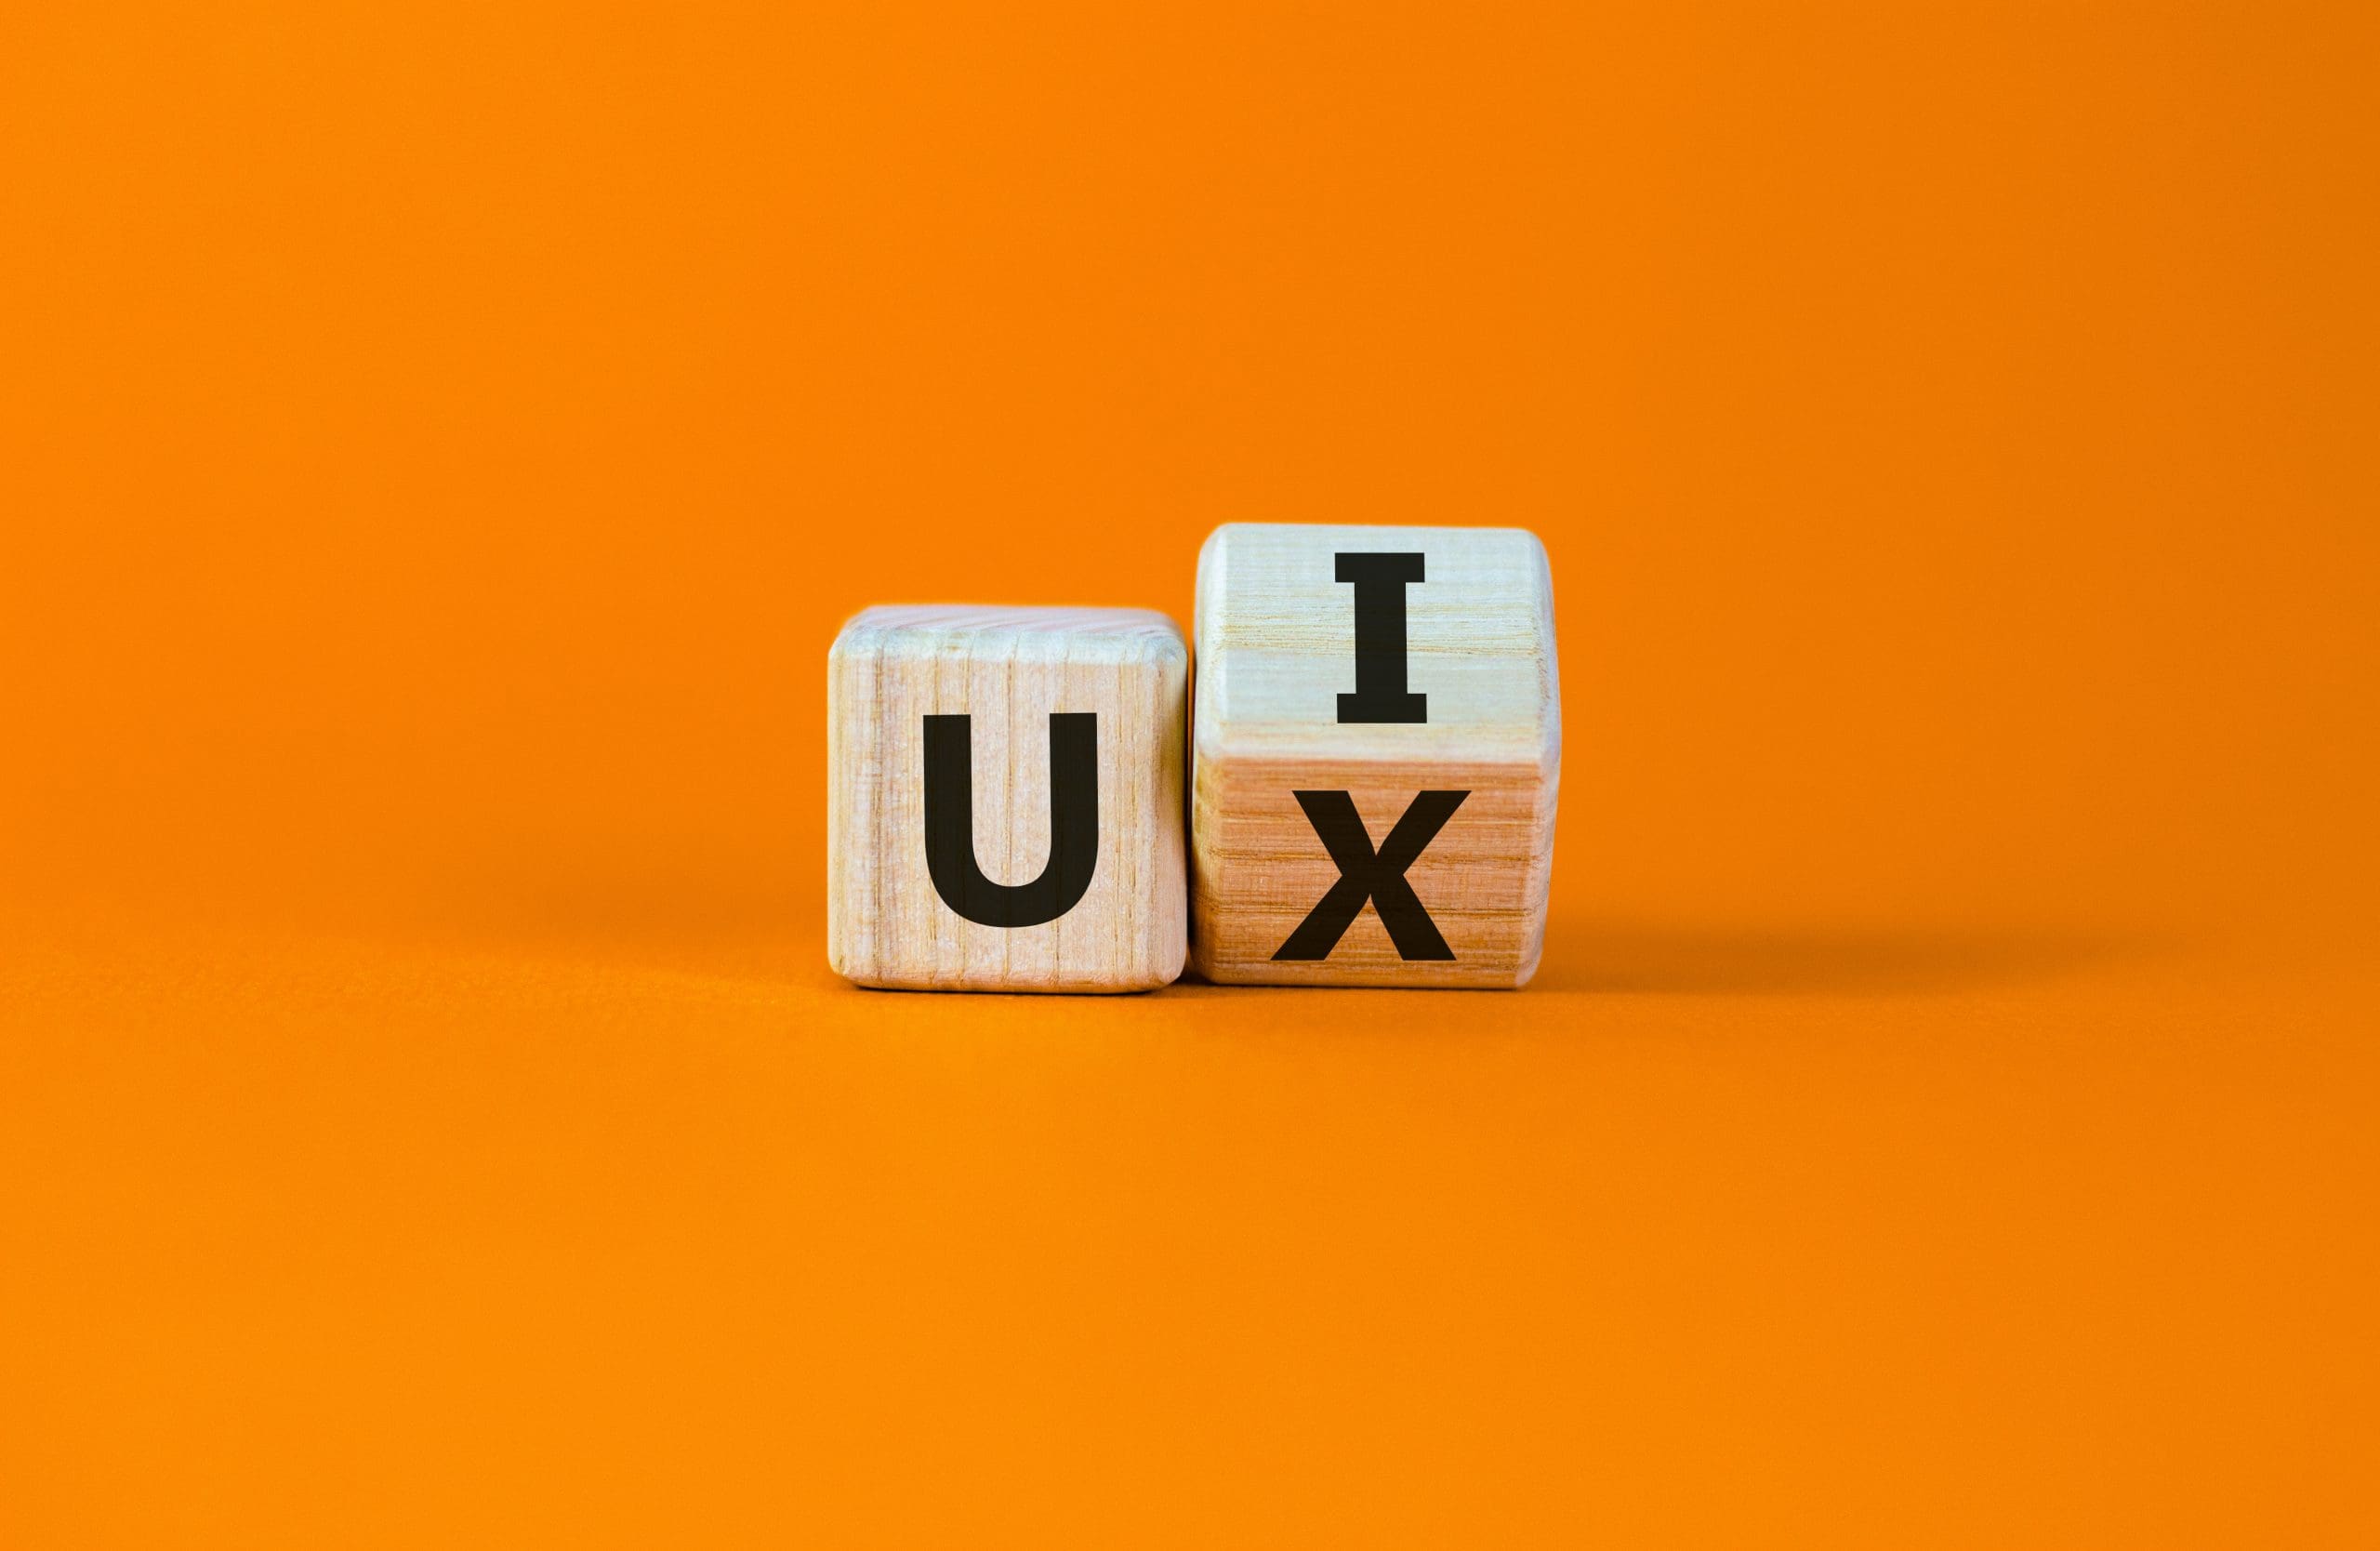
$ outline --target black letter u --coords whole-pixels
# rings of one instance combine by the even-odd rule
[[[987,879],[976,861],[972,827],[971,716],[962,713],[924,717],[924,815],[929,873],[938,894],[953,911],[972,921],[996,927],[1028,927],[1056,920],[1080,901],[1093,879],[1098,858],[1098,777],[1096,713],[1051,713],[1049,720],[1051,852],[1041,874],[1028,884],[1001,885]]]

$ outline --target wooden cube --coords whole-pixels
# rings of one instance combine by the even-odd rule
[[[1181,973],[1187,945],[1183,797],[1188,657],[1180,630],[1165,616],[1142,610],[906,606],[869,608],[847,623],[829,652],[828,958],[838,973],[864,986],[1011,991],[1125,991],[1165,986]]]
[[[1533,974],[1541,952],[1552,860],[1560,753],[1559,696],[1550,568],[1540,540],[1518,529],[1236,524],[1218,528],[1203,547],[1197,579],[1192,815],[1193,965],[1221,983],[1517,988]]]

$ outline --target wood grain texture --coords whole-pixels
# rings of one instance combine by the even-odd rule
[[[1167,985],[1180,974],[1186,949],[1186,886],[1183,813],[1188,655],[1180,630],[1162,615],[1143,610],[899,606],[869,608],[847,623],[829,653],[829,960],[839,974],[868,987],[1021,991],[1128,991]],[[1078,903],[1046,924],[1000,928],[962,918],[938,893],[929,872],[925,834],[923,718],[961,712],[971,718],[975,858],[991,882],[1024,884],[1040,874],[1051,855],[1051,716],[1052,712],[1091,712],[1097,717],[1098,827],[1096,870]]]
[[[1192,778],[1192,963],[1203,976],[1223,983],[1519,987],[1534,973],[1541,950],[1552,863],[1562,731],[1550,569],[1540,540],[1518,529],[1230,524],[1210,535],[1200,555],[1195,631],[1197,657]],[[1439,961],[1403,959],[1369,903],[1323,960],[1280,961],[1273,957],[1341,875],[1294,794],[1301,789],[1347,790],[1377,847],[1421,790],[1467,790],[1469,796],[1405,874],[1455,958]],[[1337,579],[1335,557],[1343,551],[1422,553],[1427,579],[1406,588],[1408,688],[1427,696],[1425,723],[1340,723],[1338,696],[1355,689],[1354,588]]]

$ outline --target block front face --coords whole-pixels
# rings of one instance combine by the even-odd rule
[[[1543,935],[1560,755],[1559,694],[1549,564],[1535,536],[1514,529],[1234,524],[1216,530],[1200,556],[1197,621],[1197,674],[1193,764],[1193,962],[1205,976],[1223,983],[1517,987],[1535,971]]]
[[[948,989],[1125,991],[1162,986],[1178,976],[1186,952],[1185,864],[1181,824],[1188,656],[1179,630],[1163,616],[1141,610],[919,607],[870,608],[846,625],[829,654],[829,958],[837,972],[865,986]]]

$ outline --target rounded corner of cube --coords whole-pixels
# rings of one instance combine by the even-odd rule
[[[1182,979],[1190,963],[1189,945],[1185,936],[1175,944],[1171,952],[1154,968],[1152,979],[1144,988],[1160,989],[1177,983]]]
[[[869,606],[854,613],[843,620],[827,649],[827,659],[831,663],[846,660],[857,656],[875,653],[880,646],[880,630],[877,617],[879,610]]]
[[[1186,673],[1191,658],[1190,637],[1171,616],[1159,611],[1151,611],[1152,621],[1161,628],[1153,632],[1154,644],[1151,655],[1162,666]]]

